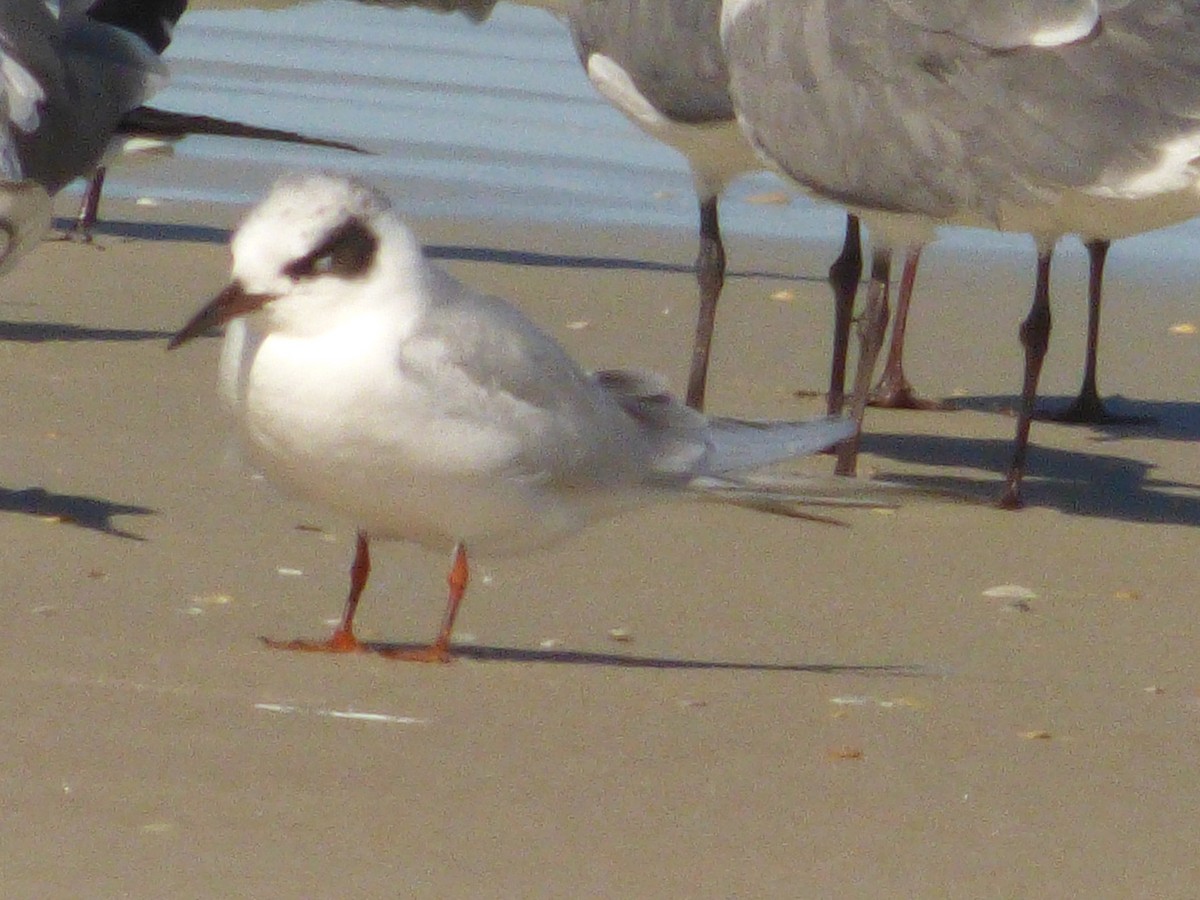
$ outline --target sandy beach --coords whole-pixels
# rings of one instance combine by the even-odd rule
[[[1195,268],[1114,252],[1102,361],[1102,388],[1122,395],[1118,408],[1157,417],[1155,426],[1109,430],[1036,423],[1025,511],[1010,514],[975,504],[913,503],[893,512],[847,512],[842,529],[711,507],[663,506],[603,524],[557,550],[477,566],[458,629],[463,659],[445,667],[268,651],[257,637],[322,636],[341,609],[353,527],[278,494],[232,458],[214,387],[217,339],[167,354],[165,338],[227,278],[230,206],[112,204],[96,246],[47,243],[2,282],[0,376],[6,386],[0,490],[0,590],[10,642],[0,664],[5,838],[0,858],[5,897],[1193,897],[1197,885],[1195,757],[1200,735],[1197,592],[1200,337],[1174,326],[1195,322]],[[484,222],[415,221],[432,254],[462,279],[514,299],[586,364],[654,367],[681,385],[693,313],[688,232],[494,226]],[[1001,411],[1018,385],[1017,327],[1031,278],[1024,255],[958,251],[930,252],[913,332],[911,376],[929,394],[961,397],[958,413],[869,413],[864,469],[985,499],[997,491],[1014,425]],[[733,240],[710,397],[713,411],[763,417],[808,415],[825,380],[830,304],[822,277],[833,246]],[[365,637],[404,643],[431,638],[443,603],[445,559],[403,545],[380,545],[359,620]],[[1082,352],[1082,254],[1076,247],[1057,269],[1056,331],[1043,384],[1052,404],[1073,393]]]

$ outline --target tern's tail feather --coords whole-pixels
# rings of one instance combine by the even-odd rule
[[[709,448],[700,464],[701,475],[716,475],[759,468],[790,459],[820,452],[850,437],[854,431],[853,420],[837,417],[827,417],[795,422],[762,422],[714,417],[709,420]]]
[[[702,500],[732,504],[783,516],[843,524],[839,521],[811,512],[814,507],[832,509],[895,509],[903,503],[926,503],[979,504],[979,499],[948,491],[894,482],[828,475],[784,473],[757,473],[744,476],[703,476],[694,478],[686,487]]]

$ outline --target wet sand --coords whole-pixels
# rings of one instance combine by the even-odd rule
[[[1124,396],[1120,409],[1157,416],[1154,428],[1095,429],[1036,423],[1025,512],[1005,514],[982,505],[914,503],[892,513],[847,512],[842,529],[728,509],[665,505],[603,524],[560,548],[516,560],[478,561],[459,627],[463,659],[444,668],[268,651],[256,637],[322,636],[341,608],[353,528],[253,480],[232,457],[213,388],[218,341],[207,339],[168,355],[164,340],[227,276],[228,207],[111,205],[98,247],[46,244],[2,282],[0,374],[5,385],[0,580],[9,644],[0,663],[5,841],[0,856],[5,896],[170,897],[1194,897],[1197,879],[1195,754],[1200,735],[1196,570],[1200,485],[1200,337],[1169,331],[1195,319],[1196,262],[1166,266],[1113,251],[1101,386]],[[691,234],[415,222],[432,253],[462,278],[515,299],[586,364],[655,367],[682,384],[694,298]],[[928,394],[963,397],[959,413],[870,413],[864,466],[880,473],[989,498],[998,488],[1014,425],[1000,410],[1019,384],[1016,331],[1031,285],[1024,254],[931,249],[913,325],[911,376]],[[711,409],[748,416],[805,416],[820,405],[792,394],[824,385],[830,300],[821,278],[834,246],[733,239],[713,372]],[[380,545],[359,620],[365,637],[405,643],[431,638],[441,612],[446,559],[403,545]],[[1073,393],[1083,348],[1082,253],[1073,250],[1057,269],[1056,330],[1043,384],[1053,400]],[[984,596],[1002,584],[1028,588],[1026,599]]]

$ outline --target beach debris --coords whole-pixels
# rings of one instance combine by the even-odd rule
[[[1197,333],[1199,327],[1194,323],[1185,322],[1173,324],[1169,328],[1169,333],[1176,335],[1193,335]]]
[[[769,296],[771,300],[781,302],[794,302],[797,298],[797,291],[790,289],[782,289],[772,292]]]
[[[830,748],[827,755],[832,759],[838,761],[855,761],[863,759],[865,754],[861,748],[847,745],[842,747]]]
[[[350,720],[390,724],[428,724],[428,719],[383,713],[308,707],[278,703],[255,703],[254,708],[263,711],[281,714],[291,714],[306,715],[343,720]]]
[[[925,707],[925,703],[913,697],[903,696],[895,698],[882,698],[866,695],[843,695],[830,698],[830,704],[841,707],[860,707],[873,706],[883,709],[903,708],[912,709],[921,709]]]
[[[303,570],[295,568],[285,567],[279,567],[277,570],[277,574],[287,577],[299,577],[304,575]]]
[[[982,595],[990,599],[1023,600],[1027,601],[1037,599],[1038,595],[1032,589],[1016,584],[1003,584],[983,590]]]
[[[1032,608],[1029,601],[1036,599],[1038,595],[1032,589],[1016,584],[1003,584],[982,591],[984,598],[1003,600],[1002,611],[1007,612],[1030,612]]]
[[[211,594],[194,596],[185,610],[188,615],[197,616],[204,614],[208,609],[226,606],[233,603],[233,598],[227,594],[215,593]]]
[[[633,637],[630,631],[624,627],[615,627],[608,630],[608,637],[612,640],[618,642],[627,643],[633,641]]]
[[[554,638],[547,638],[540,641],[538,645],[541,650],[553,650],[558,648],[562,643],[560,639]]]
[[[566,323],[564,327],[569,330],[576,331],[587,329],[591,323],[587,320],[573,320]]]
[[[1052,736],[1051,732],[1044,730],[1029,730],[1020,732],[1020,737],[1026,740],[1050,740]]]
[[[1138,601],[1142,599],[1142,595],[1139,591],[1128,589],[1122,589],[1114,592],[1113,599],[1120,601],[1127,602]]]

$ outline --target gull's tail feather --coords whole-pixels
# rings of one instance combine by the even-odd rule
[[[854,432],[855,425],[851,419],[839,417],[825,417],[802,421],[761,422],[719,417],[713,417],[708,422],[709,448],[699,466],[702,475],[720,475],[726,473],[760,468],[791,459],[820,452],[850,437]]]
[[[126,134],[145,134],[165,138],[179,138],[191,135],[225,136],[329,148],[369,155],[369,152],[351,143],[306,135],[296,132],[258,126],[211,116],[184,113],[143,105],[126,112],[118,127],[118,132]]]

